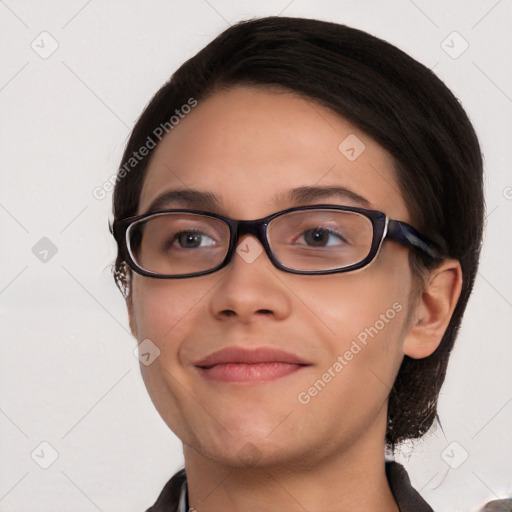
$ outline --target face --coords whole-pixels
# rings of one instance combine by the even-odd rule
[[[186,453],[225,465],[274,464],[306,458],[310,462],[372,444],[382,450],[385,429],[387,397],[403,357],[403,342],[408,330],[409,298],[415,284],[408,265],[408,249],[392,241],[385,241],[377,258],[367,268],[351,273],[310,276],[287,273],[274,267],[254,237],[246,234],[238,243],[256,259],[236,253],[228,266],[210,275],[181,279],[155,279],[133,274],[130,314],[132,329],[139,342],[149,338],[161,353],[150,365],[140,367],[149,393],[162,418],[183,442]],[[392,219],[412,222],[397,183],[391,156],[365,133],[320,105],[290,93],[238,86],[205,99],[164,138],[153,154],[141,193],[139,213],[146,213],[155,199],[167,191],[191,189],[216,195],[219,205],[208,209],[237,220],[256,219],[293,206],[322,203],[361,206],[354,194],[364,198],[366,207],[383,211]],[[301,362],[279,362],[275,355],[259,366],[218,364],[215,371],[200,369],[197,364],[215,352],[232,347],[250,351],[263,348],[284,351]],[[304,187],[318,189],[305,200],[294,202],[288,196],[291,190]],[[178,201],[166,207],[206,209],[204,205]],[[324,189],[331,187],[344,188],[352,193],[335,194]]]

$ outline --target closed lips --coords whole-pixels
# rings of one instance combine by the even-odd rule
[[[209,380],[232,384],[244,384],[248,385],[274,381],[295,373],[311,364],[294,355],[277,349],[262,347],[250,350],[237,347],[230,347],[214,353],[195,364],[201,376]]]
[[[279,349],[263,347],[255,349],[248,349],[236,347],[229,347],[213,353],[195,364],[196,367],[207,369],[220,364],[248,364],[271,363],[282,363],[306,366],[310,364],[306,361],[293,354],[283,351]]]

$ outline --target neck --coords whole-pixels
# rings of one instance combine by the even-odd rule
[[[266,458],[264,453],[258,464],[250,467],[220,462],[207,458],[190,446],[184,445],[185,463],[190,507],[200,512],[245,512],[250,509],[265,512],[282,510],[302,512],[308,510],[366,512],[371,509],[383,512],[396,512],[398,508],[390,489],[385,472],[385,462],[382,436],[369,432],[355,442],[351,441],[345,448],[326,454],[314,449],[311,454],[302,452],[297,456],[286,457],[286,461],[268,459],[268,463],[261,463]]]

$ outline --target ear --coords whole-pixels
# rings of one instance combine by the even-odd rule
[[[463,278],[460,261],[452,259],[447,259],[429,273],[423,284],[422,291],[414,307],[408,333],[404,339],[403,348],[404,354],[415,359],[419,359],[427,357],[433,353],[439,345],[447,328],[461,292]]]

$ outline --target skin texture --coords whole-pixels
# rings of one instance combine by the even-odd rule
[[[375,262],[359,272],[318,276],[293,275],[274,268],[264,252],[250,264],[237,254],[228,266],[210,275],[178,280],[158,280],[134,274],[128,303],[132,332],[139,342],[148,338],[160,349],[160,356],[149,366],[141,365],[142,374],[153,403],[168,426],[183,442],[191,505],[200,512],[284,510],[288,511],[397,510],[384,473],[384,444],[387,397],[404,355],[426,358],[438,346],[460,293],[462,275],[457,261],[447,260],[421,283],[410,273],[407,248],[386,240]],[[290,93],[238,85],[202,101],[154,150],[141,193],[138,213],[145,213],[153,200],[163,192],[174,189],[195,189],[219,195],[223,205],[217,212],[235,219],[256,219],[295,205],[276,197],[294,187],[335,185],[345,187],[367,199],[372,208],[414,225],[396,181],[392,157],[374,141],[344,119],[312,101]],[[258,383],[231,383],[207,381],[193,364],[213,352],[229,346],[248,347],[278,347],[305,359],[311,365],[276,381]],[[380,319],[395,303],[403,307],[307,404],[299,403],[298,394],[309,389],[345,353],[357,335]],[[352,133],[365,143],[365,151],[353,162],[338,150],[339,144]],[[307,203],[356,204],[352,199],[334,196]],[[187,204],[173,204],[168,207],[195,207]],[[258,243],[253,237],[250,247],[255,251]],[[240,239],[242,247],[250,235]]]

